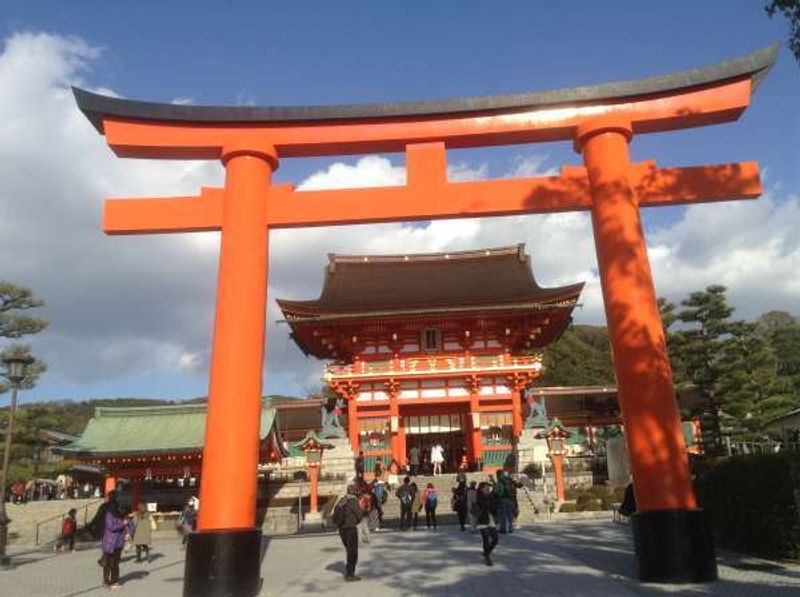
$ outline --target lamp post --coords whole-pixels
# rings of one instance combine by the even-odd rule
[[[304,451],[310,482],[310,505],[307,519],[315,519],[319,518],[318,509],[318,485],[323,453],[325,449],[333,448],[332,444],[322,442],[313,432],[309,432],[303,440],[297,446]]]
[[[9,521],[6,510],[6,498],[10,457],[13,435],[13,427],[17,401],[18,387],[25,377],[27,367],[35,361],[32,357],[25,355],[9,355],[4,360],[7,370],[7,377],[12,387],[12,396],[7,427],[5,431],[5,441],[3,463],[3,467],[0,475],[0,565],[6,566],[10,563],[10,559],[6,554]]]
[[[566,439],[572,434],[564,428],[559,420],[555,418],[548,427],[537,433],[536,438],[547,440],[548,450],[548,454],[553,462],[555,477],[557,501],[561,502],[565,501],[563,470],[563,458],[567,453]]]

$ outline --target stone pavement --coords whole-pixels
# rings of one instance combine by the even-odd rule
[[[720,581],[705,585],[644,585],[633,579],[633,557],[628,526],[602,521],[582,521],[528,526],[510,536],[502,534],[492,568],[484,566],[480,553],[480,536],[460,532],[456,526],[443,527],[437,531],[391,532],[374,535],[371,545],[362,545],[358,571],[365,579],[360,583],[343,583],[344,551],[337,535],[327,534],[267,538],[263,570],[265,581],[261,596],[330,595],[398,597],[420,595],[457,596],[604,596],[705,595],[777,597],[800,595],[800,565],[778,564],[727,553],[720,553]],[[107,595],[101,587],[96,547],[61,556],[40,552],[17,555],[15,568],[0,572],[0,594],[4,597],[69,597]],[[177,541],[156,546],[157,558],[150,564],[137,564],[125,553],[121,569],[123,587],[115,593],[128,596],[179,597],[182,592],[183,554]]]

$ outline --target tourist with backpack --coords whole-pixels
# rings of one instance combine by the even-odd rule
[[[437,529],[436,510],[438,503],[438,495],[437,491],[432,483],[428,483],[427,487],[423,493],[423,501],[426,517],[426,528],[430,529],[432,523],[434,531]]]
[[[476,508],[476,517],[477,527],[481,532],[483,547],[483,556],[487,566],[492,566],[491,554],[499,542],[499,537],[494,521],[497,515],[496,504],[496,500],[489,484],[482,481],[478,487],[477,491]]]
[[[346,550],[346,565],[345,582],[361,581],[361,578],[354,573],[358,559],[358,526],[363,518],[363,513],[359,505],[357,494],[358,489],[356,485],[349,484],[345,496],[335,505],[332,520],[338,530],[340,538]]]
[[[407,531],[411,527],[412,509],[412,505],[416,492],[412,492],[412,489],[409,477],[405,477],[402,484],[398,489],[395,494],[399,501],[401,510],[400,523],[400,530]]]
[[[76,521],[77,510],[73,508],[69,510],[62,522],[61,534],[55,548],[55,552],[63,552],[67,551],[71,552],[75,550],[74,545],[77,528],[77,519]]]

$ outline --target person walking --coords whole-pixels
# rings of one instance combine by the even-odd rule
[[[423,495],[423,500],[426,517],[426,527],[429,531],[432,525],[434,530],[437,530],[436,510],[438,505],[438,494],[436,489],[432,483],[428,483]]]
[[[510,486],[513,482],[508,474],[502,470],[497,471],[497,481],[493,491],[497,498],[499,519],[499,532],[504,534],[513,532],[513,505]]]
[[[400,522],[400,530],[403,531],[409,530],[411,523],[411,517],[412,505],[415,496],[411,489],[410,477],[405,477],[402,484],[397,490],[395,495],[399,499],[401,511]]]
[[[110,492],[109,499],[106,503],[103,532],[101,543],[103,574],[103,583],[106,588],[115,589],[120,587],[119,580],[119,567],[121,554],[124,544],[126,529],[126,521],[119,507],[114,492]]]
[[[465,531],[465,527],[467,518],[467,487],[465,482],[459,482],[453,489],[453,494],[451,502],[452,510],[456,512],[461,532]]]
[[[409,453],[409,460],[411,469],[410,472],[411,476],[416,476],[419,474],[420,460],[420,452],[419,447],[415,445],[411,449]]]
[[[375,510],[377,513],[377,525],[375,529],[377,531],[381,531],[383,522],[383,504],[385,503],[387,496],[386,486],[382,480],[378,480],[374,483],[373,490],[373,495],[375,499]]]
[[[460,464],[456,477],[456,483],[459,484],[463,483],[466,484],[467,482],[467,464],[465,461]]]
[[[432,473],[434,477],[442,474],[442,465],[444,461],[443,453],[443,449],[441,445],[437,443],[431,449],[431,454],[430,458],[433,469]]]
[[[340,538],[346,550],[346,570],[344,579],[348,582],[360,581],[361,577],[356,575],[355,571],[358,559],[358,526],[364,515],[359,506],[357,493],[358,487],[354,484],[350,484],[347,488],[347,492],[334,508],[333,521],[338,529]]]
[[[483,481],[478,487],[477,491],[476,508],[476,517],[477,527],[480,531],[482,538],[484,562],[488,567],[493,565],[491,554],[499,542],[499,536],[494,521],[496,515],[496,502],[492,494],[490,486]]]
[[[197,520],[197,510],[196,512],[194,501],[190,499],[188,500],[179,520],[179,527],[182,537],[182,545],[184,549],[188,541],[189,534],[196,528]]]
[[[134,516],[135,525],[135,529],[132,537],[132,541],[135,546],[136,552],[136,562],[146,561],[150,564],[150,545],[152,541],[152,518],[150,512],[147,511],[145,504],[140,503]]]
[[[471,481],[466,491],[466,509],[471,532],[473,533],[477,532],[477,509],[476,511],[477,494],[476,481]]]
[[[68,511],[68,512],[62,522],[61,534],[54,550],[58,553],[67,551],[71,552],[75,551],[74,545],[77,528],[77,519],[76,521],[77,510],[73,508]]]
[[[419,514],[423,507],[422,493],[420,492],[416,483],[412,482],[410,486],[412,497],[412,503],[411,507],[412,517],[412,529],[417,530]]]
[[[373,512],[374,500],[371,491],[371,486],[363,482],[358,489],[358,504],[363,516],[358,525],[361,537],[366,544],[370,544],[370,533],[371,529],[370,524],[370,518]]]

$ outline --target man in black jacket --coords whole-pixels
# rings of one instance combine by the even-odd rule
[[[334,509],[333,520],[338,528],[341,540],[346,549],[346,570],[345,581],[350,582],[362,580],[360,576],[355,575],[355,569],[358,558],[358,525],[364,515],[358,503],[358,487],[354,484],[347,486],[347,493],[339,502]]]
[[[409,530],[411,528],[412,516],[412,506],[415,495],[414,487],[417,485],[410,484],[410,477],[405,477],[401,486],[397,490],[395,495],[399,499],[401,511],[400,526],[401,531]]]

